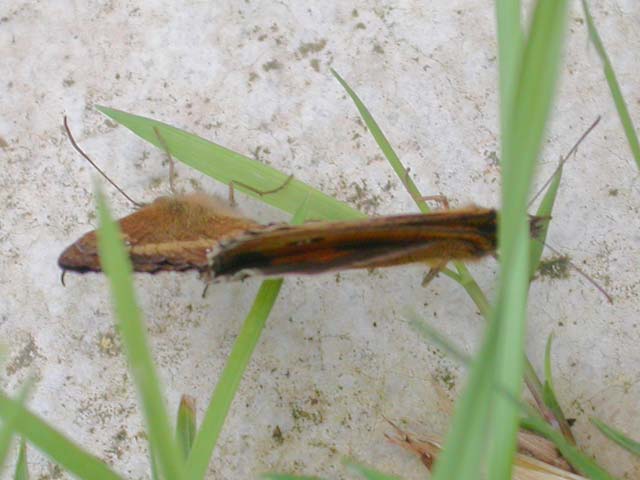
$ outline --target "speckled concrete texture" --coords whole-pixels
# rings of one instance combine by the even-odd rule
[[[163,120],[270,164],[373,215],[416,210],[378,150],[349,99],[328,71],[332,66],[351,83],[373,113],[425,194],[445,194],[456,204],[498,205],[499,187],[495,30],[492,3],[480,0],[343,2],[188,2],[111,0],[107,2],[3,2],[0,6],[0,338],[6,353],[0,372],[0,386],[13,393],[30,375],[38,379],[29,407],[129,478],[149,478],[146,443],[136,398],[113,325],[106,281],[101,275],[68,276],[66,289],[60,284],[56,258],[64,247],[95,225],[91,169],[71,148],[60,125],[66,113],[81,145],[132,196],[145,202],[169,191],[165,155],[96,112],[96,103]],[[419,286],[424,268],[412,267],[287,280],[236,398],[210,468],[210,479],[245,479],[270,470],[346,479],[340,459],[346,455],[407,479],[425,478],[420,461],[385,441],[385,416],[420,432],[445,432],[449,399],[461,388],[463,371],[417,337],[399,313],[408,305],[470,352],[478,345],[483,324],[469,298],[447,278],[438,278],[426,289]],[[639,322],[640,194],[638,171],[631,158],[595,52],[587,45],[584,21],[576,1],[572,12],[562,84],[545,145],[538,184],[552,171],[557,160],[599,114],[603,121],[565,170],[549,241],[606,286],[616,301],[612,306],[579,276],[539,279],[532,287],[527,347],[531,360],[540,369],[547,335],[555,331],[553,358],[556,388],[582,446],[617,475],[640,478],[640,465],[604,439],[587,420],[594,415],[640,438],[640,329]],[[182,392],[196,397],[200,416],[259,285],[257,280],[214,286],[202,300],[202,282],[192,273],[136,277],[137,291],[172,413]],[[594,1],[594,13],[635,121],[640,124],[640,10],[635,0]],[[224,194],[226,188],[179,164],[178,188]],[[68,478],[32,449],[30,467],[36,478]],[[241,196],[241,208],[263,221],[284,220],[286,216]],[[491,296],[496,280],[496,263],[489,260],[471,266]],[[115,213],[122,216],[133,209],[117,193],[107,190]]]

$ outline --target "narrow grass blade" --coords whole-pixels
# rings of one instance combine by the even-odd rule
[[[5,462],[8,455],[11,449],[14,433],[14,429],[13,424],[9,425],[5,424],[8,422],[4,421],[0,427],[0,475],[4,469]],[[0,414],[1,417],[1,411]]]
[[[158,465],[164,478],[177,479],[183,478],[183,462],[172,434],[160,387],[160,382],[155,370],[147,340],[145,328],[135,300],[131,271],[131,264],[121,239],[121,232],[111,216],[100,189],[96,187],[98,214],[100,225],[98,232],[98,246],[101,265],[109,280],[114,304],[116,321],[126,352],[131,372],[140,396],[149,436],[151,447],[157,454]]]
[[[343,461],[344,465],[348,467],[351,471],[358,474],[364,478],[368,480],[399,480],[399,478],[395,476],[391,476],[377,471],[368,467],[361,465],[350,460]]]
[[[510,394],[505,389],[495,383],[493,386],[495,393],[502,396],[523,414],[529,415],[528,420],[523,426],[537,432],[553,441],[562,452],[568,452],[573,460],[568,459],[575,468],[582,468],[584,472],[594,472],[607,475],[605,471],[590,459],[579,452],[572,443],[568,441],[541,419],[535,416],[536,414],[528,404],[523,402]],[[459,350],[447,339],[443,337],[437,332],[416,316],[411,317],[411,325],[418,330],[421,334],[429,339],[436,346],[442,348],[446,351],[457,361],[466,366],[470,365],[471,359],[465,354]],[[606,476],[596,478],[610,478]],[[546,365],[549,365],[548,360],[546,360]],[[545,371],[549,372],[548,366]],[[544,357],[548,359],[548,354]]]
[[[37,416],[29,411],[18,401],[10,398],[0,391],[0,417],[4,419],[15,418],[14,430],[28,440],[30,444],[34,446],[56,463],[76,477],[89,480],[99,479],[104,480],[117,480],[121,478],[104,463],[72,442]]]
[[[335,70],[331,69],[332,73],[351,98],[381,151],[398,177],[418,208],[423,213],[429,213],[430,209],[422,196],[420,191],[409,175],[408,170],[401,161],[380,127],[374,118],[356,93],[350,86]],[[453,262],[458,270],[458,274],[448,269],[444,269],[442,272],[451,278],[461,284],[474,284],[475,282],[462,262]]]
[[[197,428],[196,425],[196,407],[195,398],[188,395],[182,395],[177,413],[176,432],[177,442],[181,450],[185,461],[188,457],[195,438]]]
[[[287,180],[288,175],[264,164],[199,137],[158,121],[105,107],[96,107],[103,113],[157,147],[164,148],[153,128],[158,129],[172,156],[207,175],[227,185],[232,181],[238,182],[237,189],[270,205],[293,214],[305,200],[308,204],[308,218],[320,220],[324,219],[341,220],[364,218],[364,214],[294,178],[281,190],[275,193],[261,196],[254,191],[247,189],[239,184],[248,185],[257,190],[262,191],[273,189],[283,184]]]
[[[353,89],[347,83],[335,70],[331,69],[332,73],[351,98],[372,135],[398,177],[416,203],[421,212],[428,213],[429,209],[425,201],[421,198],[421,194],[418,188],[413,181],[388,140],[375,120]]]
[[[152,480],[160,480],[160,477],[158,464],[156,456],[151,448],[149,450],[150,461],[151,471],[151,476]]]
[[[432,480],[445,480],[454,479],[458,480],[482,478],[482,460],[486,446],[489,424],[490,404],[492,396],[495,343],[494,329],[490,326],[487,332],[484,343],[471,366],[467,382],[462,393],[456,402],[454,413],[446,440],[444,449],[434,466]],[[461,457],[460,452],[465,452]]]
[[[517,72],[521,62],[522,51],[524,47],[524,35],[521,25],[521,2],[517,0],[496,0],[496,8],[499,79],[500,107],[501,131],[505,131],[507,127],[507,122],[512,111],[517,79]]]
[[[561,180],[562,172],[562,168],[559,168],[556,172],[536,212],[536,217],[542,219],[541,227],[536,238],[533,238],[530,243],[529,278],[533,279],[541,260],[548,232],[549,222]]]
[[[502,209],[499,225],[498,245],[500,249],[501,272],[495,319],[496,325],[495,382],[516,398],[519,396],[524,368],[524,344],[527,295],[529,283],[529,224],[526,209],[530,186],[552,104],[560,64],[567,20],[568,1],[564,0],[539,0],[536,5],[516,79],[512,108],[501,132],[502,146]],[[511,476],[513,457],[516,450],[516,437],[518,426],[518,408],[501,395],[494,393],[490,445],[488,461],[488,476],[493,479],[507,479]]]
[[[579,472],[592,480],[615,480],[613,477],[599,466],[590,458],[581,452],[574,446],[567,442],[561,433],[551,427],[540,418],[530,416],[522,419],[521,424],[524,428],[528,429],[537,433],[552,441],[561,453],[564,458]]]
[[[640,458],[640,442],[631,439],[618,430],[613,428],[596,418],[592,417],[591,422],[607,437],[629,452]]]
[[[543,198],[536,213],[536,217],[540,219],[541,224],[540,229],[536,237],[530,240],[529,251],[529,283],[531,283],[540,264],[549,228],[551,215],[561,180],[562,172],[561,166],[554,174],[547,188]],[[544,392],[545,388],[540,381],[530,361],[526,357],[525,364],[524,377],[527,385],[535,400],[540,412],[547,421],[561,425],[562,430],[571,434],[571,430],[559,405],[557,411],[550,409],[546,404],[544,398]]]
[[[575,445],[576,442],[568,422],[558,402],[553,383],[551,356],[551,349],[553,337],[551,333],[548,338],[545,350],[545,373],[544,396],[545,403],[552,412],[557,420],[560,430],[569,443]]]
[[[341,76],[335,70],[331,72],[351,98],[381,151],[413,200],[418,208],[423,213],[428,213],[430,209],[423,198],[421,192],[408,174],[408,171],[398,156],[376,121],[357,94]],[[452,261],[458,273],[446,268],[441,272],[464,287],[467,292],[482,311],[488,312],[488,308],[483,310],[484,305],[489,306],[481,290],[464,264],[458,261]]]
[[[25,440],[21,437],[18,456],[14,477],[15,480],[28,480],[29,476],[27,460],[27,449]]]
[[[0,426],[0,474],[3,470],[6,459],[11,447],[13,437],[16,423],[18,420],[18,412],[16,409],[12,409],[8,412],[2,412],[0,409],[0,416],[3,420]],[[21,388],[15,400],[16,404],[23,406],[32,388],[33,384],[33,380],[28,380]]]
[[[193,444],[187,465],[188,478],[199,479],[205,478],[206,471],[216,444],[232,402],[244,373],[259,339],[267,318],[276,300],[282,284],[282,279],[264,281],[261,286],[253,305],[237,337],[224,369],[213,392],[211,400]]]
[[[420,334],[423,338],[427,340],[435,346],[441,349],[451,357],[463,365],[468,366],[472,363],[473,359],[457,347],[445,336],[427,322],[419,318],[418,315],[411,311],[407,311],[404,316],[408,319],[411,327]]]
[[[546,181],[542,187],[533,197],[529,202],[529,206],[534,203],[541,193],[545,191],[545,195],[539,206],[536,216],[543,221],[545,219],[550,220],[561,178],[564,165],[572,156],[576,154],[580,146],[600,122],[601,118],[599,115],[595,120],[584,132],[578,139],[567,153],[561,158],[557,167],[553,175]],[[541,229],[536,240],[538,240],[531,248],[532,252],[531,263],[534,272],[537,268],[546,238],[549,222],[547,221],[541,224]]]
[[[545,377],[545,382],[548,386],[552,393],[554,389],[553,384],[552,370],[551,355],[551,350],[553,338],[553,332],[548,337],[546,344],[545,351],[544,363]],[[555,394],[553,394],[554,398],[554,402],[557,403],[555,399]]]
[[[265,280],[261,286],[250,311],[246,318],[229,355],[224,369],[215,388],[201,426],[195,438],[187,464],[188,479],[200,479],[205,477],[206,471],[216,444],[232,402],[244,373],[259,339],[283,283],[282,279]],[[309,213],[307,199],[305,199],[292,219],[292,223],[297,224],[302,223]]]
[[[590,39],[594,46],[603,64],[604,74],[609,87],[630,148],[638,168],[640,169],[640,146],[636,132],[635,127],[631,118],[613,67],[607,53],[596,27],[587,2],[586,0],[582,0],[582,5],[586,20]]]

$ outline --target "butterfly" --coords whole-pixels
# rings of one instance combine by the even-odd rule
[[[253,273],[265,275],[310,274],[353,269],[370,269],[420,262],[438,262],[454,259],[471,261],[492,253],[496,250],[497,214],[495,210],[476,207],[425,214],[399,215],[340,222],[318,221],[296,226],[285,224],[263,225],[245,217],[215,197],[199,194],[161,197],[118,221],[135,272],[150,272],[195,270],[215,278],[238,278]],[[61,269],[79,272],[101,271],[96,231],[90,231],[64,250],[57,261]]]
[[[118,221],[135,272],[155,273],[163,271],[199,271],[207,280],[244,278],[254,274],[276,276],[291,274],[313,274],[354,269],[371,269],[417,263],[425,263],[433,267],[423,283],[427,283],[450,260],[472,261],[495,253],[497,246],[497,210],[475,206],[432,213],[384,216],[375,218],[339,222],[317,221],[302,225],[274,224],[264,225],[246,217],[217,197],[201,194],[162,196]],[[101,271],[96,231],[90,231],[64,250],[57,261],[63,272],[72,271],[81,273]],[[73,139],[65,118],[64,125],[73,146],[82,155],[125,196],[130,198],[105,175],[81,149]],[[537,237],[547,219],[530,216],[530,231],[532,238]],[[599,117],[579,140],[560,164],[559,168],[598,122]],[[574,266],[577,271],[603,292],[611,303],[610,296],[588,276]],[[172,170],[174,165],[165,144]],[[284,184],[271,192],[285,187],[291,177]]]

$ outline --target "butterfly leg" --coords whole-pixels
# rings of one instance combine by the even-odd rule
[[[433,201],[441,205],[444,210],[449,210],[449,202],[446,196],[442,195],[437,195],[423,196],[416,185],[411,181],[410,172],[410,168],[406,168],[404,172],[404,176],[401,177],[401,180],[407,191],[411,196],[416,203],[420,203],[423,201]]]
[[[268,190],[260,190],[242,182],[236,180],[232,180],[229,184],[229,202],[231,206],[236,206],[235,195],[235,186],[238,186],[254,193],[261,197],[264,195],[274,194],[282,190],[290,183],[293,178],[293,173],[287,177],[283,183],[276,187],[272,189]]]
[[[441,259],[436,262],[429,270],[424,276],[421,285],[425,287],[434,279],[436,278],[441,271],[445,268],[448,263],[448,259]],[[444,210],[449,210],[450,206],[449,201],[447,197],[443,195],[432,195],[428,196],[421,196],[422,200],[427,201],[432,201],[441,205]]]
[[[450,205],[447,197],[443,195],[437,195],[423,196],[419,193],[415,195],[412,188],[410,188],[410,170],[406,168],[404,177],[402,179],[405,186],[416,202],[423,201],[433,201],[441,205],[444,210],[449,210]],[[445,268],[449,260],[443,259],[437,261],[424,276],[422,282],[422,286],[425,287]]]
[[[437,261],[434,265],[432,265],[428,272],[424,276],[421,284],[423,288],[424,287],[428,286],[429,283],[438,276],[438,275],[446,266],[449,260],[445,259],[442,259]]]
[[[169,184],[172,195],[176,196],[175,181],[175,163],[167,144],[165,140],[160,133],[158,128],[154,125],[153,129],[158,139],[161,144],[162,148],[165,152],[169,161]]]
[[[427,196],[422,196],[421,199],[425,201],[432,201],[440,205],[441,205],[443,210],[449,210],[450,206],[448,198],[444,195],[431,195]]]
[[[201,296],[201,298],[205,298],[209,287],[213,281],[213,275],[211,270],[207,269],[208,270],[202,270],[199,272],[200,278],[205,284]]]

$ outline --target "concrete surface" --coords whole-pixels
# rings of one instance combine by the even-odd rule
[[[101,116],[92,106],[101,104],[161,119],[258,158],[372,214],[414,211],[412,203],[366,132],[354,108],[328,70],[333,66],[350,82],[373,112],[425,194],[444,193],[456,204],[497,205],[499,192],[496,64],[492,2],[452,0],[425,2],[188,2],[112,0],[108,2],[3,2],[0,6],[0,116],[0,340],[6,350],[0,383],[12,392],[31,374],[39,380],[29,407],[130,478],[149,478],[147,452],[134,392],[113,326],[105,280],[101,275],[67,276],[67,288],[61,287],[56,260],[61,249],[95,224],[90,167],[71,149],[61,129],[62,115],[68,115],[79,142],[130,195],[145,202],[169,191],[164,155]],[[211,465],[211,479],[240,479],[271,470],[347,478],[339,459],[347,455],[407,479],[425,478],[419,461],[385,441],[385,415],[418,431],[441,433],[446,428],[447,397],[460,388],[462,370],[418,339],[398,313],[408,304],[470,352],[478,343],[483,323],[460,288],[444,277],[421,289],[422,267],[288,279],[242,384]],[[594,50],[588,46],[581,12],[574,1],[562,86],[548,135],[539,183],[551,172],[556,161],[599,113],[603,122],[566,169],[549,241],[602,283],[616,299],[612,307],[578,275],[537,281],[531,290],[528,354],[539,369],[548,333],[556,332],[553,355],[558,393],[582,446],[617,475],[639,478],[640,465],[604,439],[587,421],[592,414],[640,438],[640,330],[639,323],[640,191],[637,175]],[[203,301],[197,275],[138,276],[135,281],[172,413],[182,392],[197,397],[200,415],[260,282],[216,286]],[[640,123],[640,9],[634,0],[607,0],[594,5],[594,12],[636,123]],[[224,187],[179,165],[179,187],[224,193]],[[68,478],[32,449],[29,465],[36,478]],[[496,262],[489,260],[471,267],[490,294],[495,284]],[[287,218],[242,196],[241,207],[265,221]],[[116,214],[125,215],[131,208],[115,191],[107,191]]]

